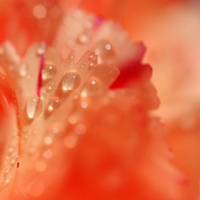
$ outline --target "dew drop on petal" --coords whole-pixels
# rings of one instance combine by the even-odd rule
[[[64,142],[64,143],[67,148],[74,148],[76,146],[77,142],[77,136],[73,135],[69,135],[65,137]]]
[[[42,5],[36,5],[33,9],[33,13],[34,17],[39,18],[37,19],[41,19],[45,17],[47,12],[45,7]]]
[[[83,101],[82,103],[81,101],[81,107],[85,109],[85,108],[89,107],[88,106],[87,102]]]
[[[54,64],[50,63],[45,63],[44,67],[42,71],[42,76],[43,80],[46,80],[51,79],[56,75],[57,71],[56,66]]]
[[[47,159],[50,159],[52,156],[52,151],[49,149],[43,153],[43,157]]]
[[[30,119],[33,119],[41,114],[43,107],[43,106],[42,102],[38,96],[33,96],[35,97],[29,97],[27,101],[27,105],[26,108],[27,114]]]
[[[78,135],[82,135],[86,132],[86,128],[85,125],[82,124],[78,124],[77,126],[76,124],[75,131]]]
[[[46,53],[46,49],[47,47],[45,43],[43,42],[40,44],[39,44],[36,50],[37,55],[40,56],[45,54]]]
[[[103,40],[96,44],[95,48],[95,52],[101,59],[102,60],[106,60],[108,62],[113,60],[115,56],[115,52],[110,43],[111,42],[109,42],[105,40]]]
[[[85,44],[89,42],[90,40],[90,35],[87,33],[82,33],[79,37],[78,39],[80,43]]]
[[[22,77],[26,77],[28,73],[28,64],[26,63],[22,63],[19,69],[19,75]]]
[[[35,169],[40,172],[47,170],[46,169],[46,165],[45,161],[41,160],[37,160],[35,163]]]
[[[54,97],[54,98],[50,100],[50,102],[48,106],[48,110],[51,111],[55,110],[55,109],[59,108],[60,104],[60,99],[56,97]]]
[[[64,90],[73,90],[77,88],[80,84],[81,82],[81,78],[79,74],[79,73],[72,71],[73,72],[69,72],[65,74],[62,80],[62,86]]]
[[[58,127],[54,127],[52,131],[54,134],[58,134],[59,132],[60,131]]]
[[[51,137],[50,136],[46,136],[44,139],[44,144],[47,145],[51,145],[53,141]]]
[[[93,77],[89,79],[85,84],[83,90],[82,88],[81,96],[84,97],[85,97],[97,94],[98,92],[102,90],[102,81],[99,79],[95,77]]]

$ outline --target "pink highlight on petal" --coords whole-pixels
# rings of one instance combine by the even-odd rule
[[[42,71],[44,67],[44,63],[45,59],[43,54],[40,59],[40,62],[39,71],[37,85],[37,94],[40,98],[40,93],[42,82]]]
[[[100,24],[101,26],[102,24],[104,21],[105,20],[101,17],[97,17],[94,21],[94,28],[99,28]]]

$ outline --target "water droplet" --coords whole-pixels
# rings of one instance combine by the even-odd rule
[[[10,147],[8,150],[8,154],[12,154],[14,151],[14,147]]]
[[[47,93],[46,92],[42,92],[44,93],[41,93],[41,99],[43,100],[47,97]]]
[[[28,73],[28,64],[26,63],[22,63],[19,69],[19,75],[22,77],[26,77]]]
[[[64,90],[73,90],[77,88],[80,84],[81,82],[81,78],[79,74],[79,73],[73,71],[71,72],[67,72],[69,73],[65,74],[62,80],[62,85]]]
[[[79,37],[78,39],[80,43],[85,44],[89,42],[90,40],[90,35],[87,33],[82,33]]]
[[[95,52],[101,59],[102,60],[107,61],[105,62],[110,62],[114,59],[116,54],[115,53],[114,49],[113,49],[111,44],[110,43],[110,42],[103,40],[96,44],[95,48]]]
[[[43,42],[40,44],[39,44],[36,50],[37,55],[40,56],[45,54],[46,52],[47,47],[45,43]]]
[[[54,127],[52,131],[54,134],[58,134],[60,130],[58,129],[60,128]]]
[[[47,91],[51,91],[54,87],[54,85],[53,84],[49,84],[46,88]]]
[[[55,110],[55,109],[59,108],[60,104],[60,99],[56,97],[54,97],[54,98],[50,100],[50,102],[48,106],[48,110],[51,111]]]
[[[89,66],[92,67],[96,66],[97,62],[97,55],[92,61],[91,59]]]
[[[97,94],[101,91],[102,91],[103,87],[102,89],[102,81],[95,77],[90,78],[87,82],[86,82],[82,91],[81,94],[82,97],[85,97]]]
[[[57,71],[56,66],[54,64],[50,63],[45,63],[44,67],[42,71],[42,76],[43,80],[47,80],[51,79],[56,75]]]
[[[81,102],[81,107],[85,109],[85,108],[89,107],[88,106],[87,102]]]
[[[6,178],[4,182],[6,184],[7,184],[11,181],[12,177],[13,176],[10,176]]]
[[[43,157],[47,159],[50,159],[52,156],[52,151],[49,149],[43,153]]]
[[[30,119],[33,119],[41,114],[43,107],[42,102],[38,96],[33,96],[35,97],[29,97],[27,101],[27,107],[26,105],[27,114]]]
[[[10,163],[11,165],[15,165],[18,160],[18,156],[12,158]]]
[[[69,135],[65,137],[64,142],[65,146],[68,148],[74,148],[76,146],[77,142],[77,136],[75,135]]]
[[[4,170],[4,176],[7,176],[11,169],[12,168],[8,167]]]
[[[95,57],[95,53],[93,51],[89,56],[89,58],[90,60],[94,58]]]
[[[36,5],[33,9],[33,14],[36,18],[41,19],[45,17],[47,12],[45,7],[42,5]]]
[[[86,132],[86,128],[85,125],[82,124],[78,124],[77,126],[76,124],[75,131],[78,135],[82,135]]]
[[[69,123],[74,124],[77,122],[77,117],[75,116],[70,116],[68,119]]]
[[[40,172],[42,172],[46,170],[46,165],[45,161],[41,160],[37,160],[35,163],[35,169]]]
[[[51,137],[50,136],[46,136],[44,139],[44,144],[47,145],[51,145],[53,141]]]

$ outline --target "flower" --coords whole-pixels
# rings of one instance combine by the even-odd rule
[[[187,188],[183,191],[183,199],[196,199],[199,192],[199,124],[199,116],[198,112],[199,108],[199,50],[199,1],[151,1],[145,0],[143,4],[137,5],[137,1],[113,1],[107,8],[105,15],[119,20],[128,31],[133,38],[142,39],[148,48],[144,61],[152,63],[153,71],[152,81],[157,89],[161,104],[157,113],[159,115],[170,130],[171,134],[167,138],[167,139],[175,155],[173,162],[189,179],[190,183]],[[122,7],[125,8],[127,14],[124,15]],[[137,12],[133,12],[134,7]],[[100,9],[99,13],[104,13]],[[115,6],[115,12],[112,11]],[[120,9],[122,13],[120,16]],[[88,8],[90,4],[86,6]]]
[[[180,190],[187,184],[185,177],[169,162],[171,154],[163,138],[169,133],[157,117],[154,117],[149,113],[159,105],[154,86],[150,83],[151,71],[151,66],[142,63],[144,48],[142,44],[131,42],[125,32],[117,25],[80,9],[65,10],[60,2],[45,1],[30,5],[19,0],[15,5],[21,5],[25,14],[30,17],[26,23],[17,9],[13,10],[22,21],[21,27],[16,26],[15,30],[22,29],[25,37],[20,36],[22,45],[9,33],[5,33],[11,41],[4,42],[1,47],[0,65],[1,73],[1,109],[5,117],[5,122],[1,130],[8,133],[2,139],[6,145],[3,147],[1,171],[1,197],[5,199],[72,199],[129,199],[168,200],[181,198]],[[46,40],[30,47],[23,56],[25,50],[33,41]],[[12,26],[16,20],[8,21],[3,25],[7,27]],[[56,20],[50,23],[51,16],[57,16]],[[34,25],[35,30],[29,35]]]

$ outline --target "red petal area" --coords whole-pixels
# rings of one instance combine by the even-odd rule
[[[150,79],[152,73],[152,69],[150,65],[144,64],[140,64],[142,63],[137,61],[133,60],[132,60],[120,68],[120,74],[116,80],[111,86],[111,89],[124,88],[131,88],[135,94],[139,99],[142,102],[141,105],[143,108],[152,109],[157,108],[159,104],[159,101],[156,95],[156,91],[153,85],[151,84]]]
[[[6,40],[10,40],[17,48],[20,53],[24,53],[28,46],[33,43],[43,40],[50,44],[55,35],[55,30],[56,32],[60,20],[62,16],[62,11],[61,6],[59,0],[51,1],[36,0],[36,1],[14,0],[9,0],[7,1],[1,1],[0,6],[0,14],[1,12],[0,20],[1,34],[0,39],[0,43],[2,43]]]

